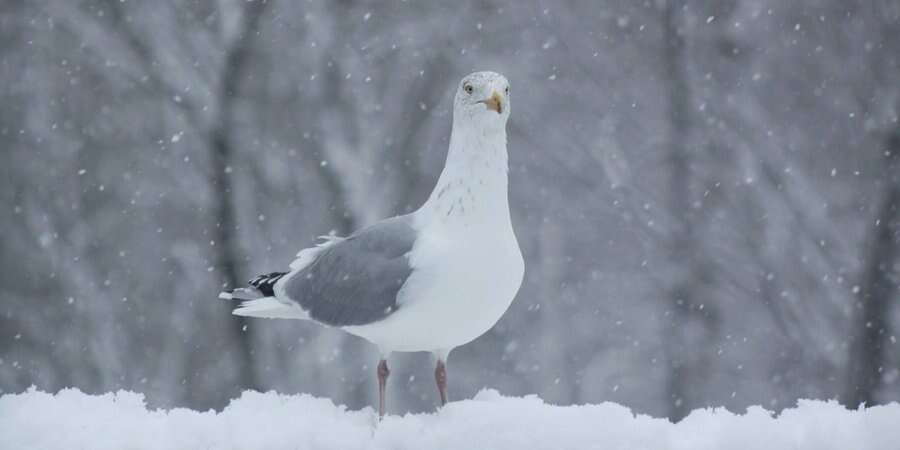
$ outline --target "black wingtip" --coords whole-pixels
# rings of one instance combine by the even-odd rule
[[[247,283],[260,291],[265,296],[274,296],[274,292],[273,290],[275,283],[289,272],[273,272],[266,274],[257,276]]]

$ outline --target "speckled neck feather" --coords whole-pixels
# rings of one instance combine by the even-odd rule
[[[467,222],[495,217],[508,217],[509,212],[508,199],[508,159],[505,127],[497,123],[483,124],[468,118],[454,121],[446,164],[433,192],[423,207],[431,210],[431,214],[443,220],[462,220]]]

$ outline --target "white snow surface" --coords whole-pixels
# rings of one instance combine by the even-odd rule
[[[483,390],[472,399],[453,402],[436,413],[386,416],[379,424],[372,408],[352,412],[327,400],[306,395],[246,392],[220,412],[183,409],[148,410],[142,394],[124,391],[92,396],[75,389],[65,389],[54,395],[32,389],[24,393],[0,396],[0,449],[346,449],[688,449],[900,449],[900,405],[896,404],[849,411],[834,401],[801,400],[795,408],[787,409],[777,416],[757,406],[740,415],[721,409],[696,410],[675,425],[668,420],[633,414],[627,407],[612,403],[576,406],[553,406],[535,396],[505,397],[493,390]]]

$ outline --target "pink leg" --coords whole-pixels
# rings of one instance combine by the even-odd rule
[[[377,371],[379,391],[379,418],[383,418],[385,411],[385,396],[386,382],[390,372],[385,359],[381,359],[377,367]]]
[[[438,359],[435,370],[435,379],[436,383],[439,393],[442,407],[447,403],[447,379],[446,366],[443,360]]]

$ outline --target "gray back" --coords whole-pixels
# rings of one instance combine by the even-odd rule
[[[411,215],[387,219],[360,230],[347,238],[328,247],[308,266],[285,283],[285,294],[304,308],[314,320],[333,326],[362,325],[382,320],[397,309],[397,294],[412,271],[409,262],[409,254],[418,235],[411,225]]]

